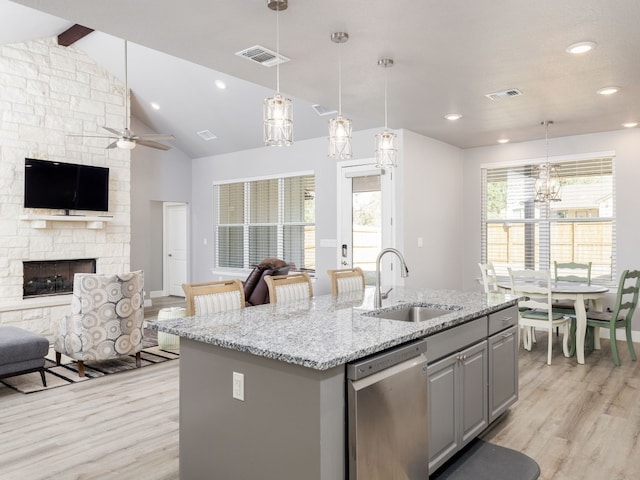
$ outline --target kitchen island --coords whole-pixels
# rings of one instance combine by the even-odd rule
[[[417,339],[432,336],[513,306],[517,300],[507,295],[437,290],[418,290],[396,287],[383,303],[383,309],[401,307],[403,303],[421,303],[444,309],[443,315],[417,323],[397,321],[369,315],[373,310],[373,289],[367,289],[364,294],[337,297],[326,295],[299,302],[259,306],[202,317],[169,319],[149,324],[151,328],[181,337],[180,394],[180,473],[183,480],[204,478],[229,479],[296,479],[339,480],[347,477],[345,375],[345,364]]]

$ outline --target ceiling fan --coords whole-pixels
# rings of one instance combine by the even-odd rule
[[[129,127],[129,119],[128,114],[129,110],[128,103],[128,73],[127,40],[124,41],[125,64],[125,88],[124,92],[125,122],[125,127],[121,130],[105,126],[101,127],[112,135],[71,135],[76,136],[100,138],[108,138],[114,140],[105,148],[109,149],[118,148],[130,150],[135,148],[136,144],[162,150],[169,150],[171,147],[158,142],[164,140],[174,140],[175,136],[171,134],[146,134],[136,135]]]

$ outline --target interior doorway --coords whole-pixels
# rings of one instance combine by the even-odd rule
[[[163,290],[167,295],[178,296],[184,296],[184,292],[181,284],[186,283],[187,277],[188,244],[187,227],[187,204],[183,203],[163,202]]]

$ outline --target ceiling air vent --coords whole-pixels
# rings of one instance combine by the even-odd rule
[[[235,53],[236,55],[258,63],[264,66],[270,67],[290,61],[290,59],[281,55],[264,47],[257,45]]]
[[[338,113],[337,112],[337,110],[328,108],[318,104],[313,104],[312,107],[319,116],[325,116]]]
[[[486,94],[484,95],[491,100],[499,100],[503,99],[522,95],[521,91],[515,88]]]
[[[209,130],[198,131],[197,133],[200,137],[207,141],[209,141],[217,138],[215,134],[214,134]]]

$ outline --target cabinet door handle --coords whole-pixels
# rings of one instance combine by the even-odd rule
[[[509,323],[512,319],[514,317],[508,316],[510,317],[504,317],[502,321],[503,325]]]

